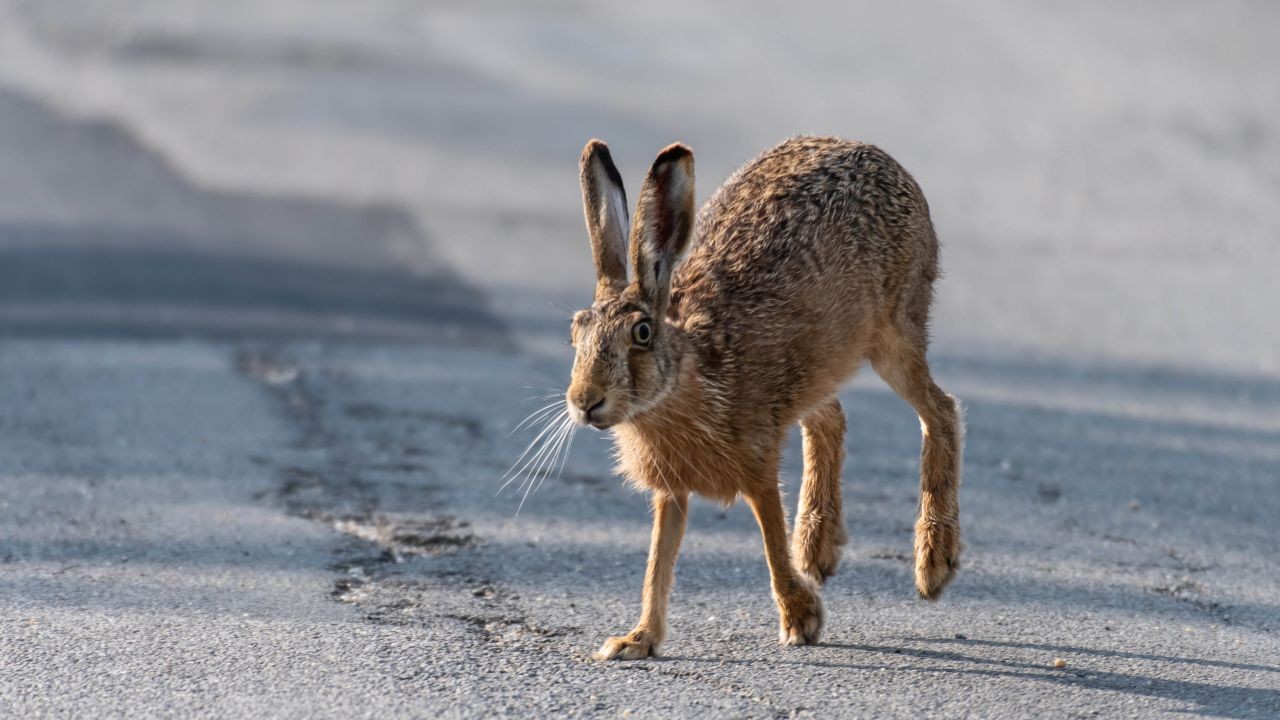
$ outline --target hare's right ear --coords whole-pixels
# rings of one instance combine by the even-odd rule
[[[686,145],[675,143],[662,150],[654,161],[641,189],[637,209],[637,220],[631,235],[631,259],[636,282],[651,305],[655,317],[665,317],[673,269],[690,243],[694,222],[695,182],[693,153]]]
[[[597,278],[596,297],[621,292],[626,286],[626,239],[629,226],[627,203],[621,177],[613,162],[607,144],[594,138],[587,143],[580,160],[580,177],[583,194],[585,216]]]

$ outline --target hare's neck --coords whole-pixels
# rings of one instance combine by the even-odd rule
[[[734,467],[735,460],[718,392],[699,374],[697,359],[690,355],[683,357],[677,383],[667,397],[652,409],[615,428],[615,439],[618,448],[619,470],[637,485],[658,491],[677,492],[696,492],[724,502],[731,502],[737,490],[714,479],[724,476],[725,469]],[[740,477],[731,470],[729,476]]]
[[[686,352],[680,357],[675,383],[660,403],[650,410],[633,420],[634,429],[641,436],[647,438],[670,438],[673,433],[697,436],[702,439],[710,441],[718,437],[723,404],[720,392],[701,375],[695,354]]]

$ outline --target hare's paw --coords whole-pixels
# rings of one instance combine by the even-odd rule
[[[658,642],[650,632],[637,630],[626,635],[608,638],[593,657],[598,660],[635,660],[656,657]]]
[[[822,520],[801,516],[797,521],[792,544],[792,553],[796,570],[802,574],[807,576],[820,586],[830,577],[835,574],[842,555],[842,549],[848,540],[848,535],[842,523],[837,519]]]
[[[780,625],[779,640],[781,644],[793,646],[813,644],[818,641],[823,625],[824,613],[822,603],[818,593],[816,583],[804,576],[797,576],[796,580],[786,597],[779,597]]]
[[[959,537],[959,528],[957,523],[921,518],[916,525],[915,554],[915,574],[917,590],[921,598],[933,601],[938,599],[945,588],[954,577],[959,567],[959,557],[962,547]]]

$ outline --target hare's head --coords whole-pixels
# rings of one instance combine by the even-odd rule
[[[566,402],[575,421],[603,429],[622,422],[657,405],[673,387],[681,351],[681,335],[666,319],[673,269],[691,239],[694,208],[694,165],[692,152],[685,145],[673,144],[658,154],[645,180],[640,195],[634,225],[630,223],[622,181],[604,142],[592,139],[584,149],[580,166],[586,221],[597,280],[593,305],[573,315],[571,337],[576,355]],[[628,281],[627,267],[628,245],[633,277]]]

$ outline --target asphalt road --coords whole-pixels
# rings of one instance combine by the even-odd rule
[[[1280,259],[1280,93],[1275,82],[1277,9],[1268,3],[1055,6],[1023,3],[770,10],[641,6],[365,3],[0,2],[0,624],[0,716],[541,716],[1280,717],[1280,493],[1280,285],[1272,281]],[[966,566],[938,605],[913,598],[909,561],[920,428],[911,412],[868,372],[844,394],[850,429],[844,487],[851,544],[824,594],[828,618],[821,646],[781,649],[757,529],[745,508],[693,504],[662,660],[603,664],[589,658],[602,639],[633,624],[648,538],[647,502],[611,476],[607,437],[579,432],[564,468],[525,499],[499,480],[532,436],[508,431],[566,378],[565,318],[592,287],[573,164],[586,137],[606,136],[633,186],[654,150],[681,137],[698,152],[701,197],[750,154],[797,131],[834,132],[880,143],[913,170],[929,197],[945,250],[934,361],[941,383],[969,408],[963,511]],[[783,472],[792,504],[800,468],[794,441]]]

